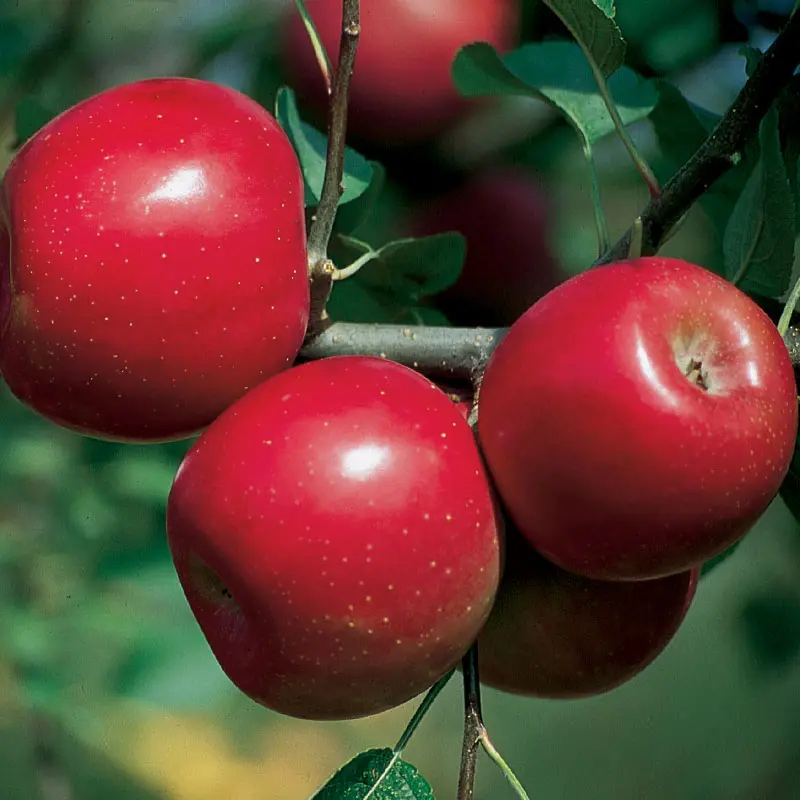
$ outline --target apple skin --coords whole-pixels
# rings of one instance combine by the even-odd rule
[[[471,176],[455,189],[436,199],[420,203],[408,224],[409,233],[414,236],[425,236],[456,230],[466,237],[467,252],[461,276],[454,285],[436,297],[436,303],[454,324],[468,326],[509,326],[536,301],[568,277],[553,254],[549,241],[554,222],[551,205],[542,185],[531,176],[507,167],[494,167]]]
[[[770,319],[744,293],[709,271],[680,260],[652,257],[609,265],[576,276],[549,293],[515,323],[488,362],[479,397],[478,433],[495,485],[515,523],[537,551],[566,570],[597,579],[617,580],[653,578],[682,572],[722,552],[750,529],[776,494],[789,465],[797,430],[797,391],[788,352]],[[699,362],[707,390],[686,374],[692,358]]]
[[[254,101],[227,87],[192,79],[154,79],[119,86],[84,101],[48,123],[16,155],[5,174],[0,201],[0,226],[11,241],[0,256],[0,371],[14,394],[31,408],[60,425],[100,438],[151,441],[183,438],[199,431],[249,388],[293,363],[305,334],[309,309],[302,174],[290,143],[272,116]]]
[[[628,681],[653,662],[673,638],[691,605],[699,578],[699,568],[651,581],[619,582],[597,581],[568,573],[539,556],[510,525],[505,528],[508,559],[494,607],[478,639],[481,682],[510,693],[556,699],[578,698],[604,693]]]
[[[376,358],[345,356],[306,363],[262,383],[222,414],[195,443],[178,471],[168,502],[168,538],[176,570],[190,605],[222,669],[245,694],[277,712],[308,719],[342,719],[368,715],[396,706],[426,689],[462,658],[488,616],[500,578],[501,542],[488,479],[471,430],[453,402],[429,381],[406,367]]]
[[[458,95],[451,78],[451,63],[461,46],[476,41],[487,41],[503,53],[515,47],[520,19],[519,0],[371,0],[361,4],[361,32],[351,84],[347,134],[359,140],[385,146],[417,143],[442,133],[469,107],[468,101]],[[323,78],[300,15],[294,9],[287,16],[283,36],[283,60],[288,82],[302,100],[322,116],[326,111],[328,99]],[[342,25],[342,0],[306,0],[306,5],[332,63],[336,64]]]

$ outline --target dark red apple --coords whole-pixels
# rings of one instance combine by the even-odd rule
[[[499,581],[500,541],[491,492],[472,431],[453,402],[424,377],[395,363],[368,357],[339,357],[307,363],[267,380],[228,409],[198,440],[179,469],[168,503],[168,535],[175,566],[190,605],[222,668],[243,692],[269,708],[293,716],[318,719],[351,718],[375,713],[406,701],[428,687],[461,659],[488,616]]]
[[[480,676],[484,684],[512,693],[551,698],[575,698],[599,694],[615,688],[638,674],[660,654],[678,631],[693,598],[699,574],[699,569],[649,581],[625,582],[597,581],[573,575],[548,562],[529,547],[516,531],[506,529],[508,559],[495,604],[478,640]]]
[[[461,276],[455,284],[436,298],[437,304],[454,324],[470,326],[493,326],[510,325],[536,301],[567,277],[555,258],[550,245],[554,221],[551,207],[542,184],[521,170],[502,167],[488,169],[471,176],[455,189],[432,201],[424,201],[418,206],[408,226],[410,235],[423,236],[457,230],[466,237],[467,252]]]
[[[510,50],[516,42],[520,13],[518,0],[370,0],[361,4],[361,32],[351,86],[348,133],[356,138],[384,145],[405,144],[422,141],[443,131],[469,106],[457,93],[451,78],[451,64],[459,48],[474,41],[487,41],[502,51]],[[322,75],[300,15],[293,8],[282,35],[283,57],[289,83],[303,100],[322,113],[326,109],[328,100]],[[306,5],[331,60],[336,63],[342,29],[342,0],[306,0]]]
[[[305,334],[309,308],[302,177],[294,150],[273,116],[241,93],[213,83],[185,79],[158,79],[119,86],[80,103],[43,127],[15,156],[4,177],[0,202],[1,241],[11,239],[0,255],[0,371],[17,398],[56,423],[95,437],[135,440],[162,440],[186,437],[206,425],[249,388],[293,363]]]
[[[519,319],[500,343],[486,369],[479,397],[479,435],[495,484],[514,521],[537,551],[569,571],[599,579],[643,579],[679,573],[720,553],[746,533],[774,498],[790,463],[797,429],[797,391],[788,352],[773,323],[752,300],[725,280],[700,267],[678,260],[654,257],[613,264],[586,272],[557,287]]]

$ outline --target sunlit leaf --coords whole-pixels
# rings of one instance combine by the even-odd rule
[[[526,45],[502,57],[489,45],[483,42],[469,45],[460,51],[453,65],[453,79],[463,95],[473,96],[512,94],[538,97],[558,108],[588,144],[592,145],[614,130],[614,126],[590,68],[579,48],[571,42],[553,41]],[[609,79],[608,86],[623,123],[627,125],[647,117],[659,101],[655,84],[627,68],[621,68]]]
[[[613,0],[544,0],[545,4],[559,17],[586,53],[587,57],[591,58],[600,72],[607,77],[611,75],[622,65],[625,55],[625,43],[618,27],[614,20],[615,8]]]
[[[300,119],[294,94],[290,88],[283,87],[279,90],[276,102],[276,117],[291,141],[299,159],[305,182],[305,202],[307,206],[313,206],[318,204],[324,180],[327,146],[327,137]],[[339,204],[345,204],[361,196],[369,187],[373,177],[373,170],[370,162],[351,148],[346,148],[344,161],[343,192]]]
[[[399,758],[389,749],[375,749],[361,753],[341,768],[319,792],[311,800],[362,800],[369,795],[370,800],[435,800],[430,784],[420,774],[416,768]]]

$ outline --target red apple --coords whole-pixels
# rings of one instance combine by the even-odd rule
[[[614,264],[583,273],[556,288],[524,314],[500,343],[486,369],[479,398],[479,435],[495,484],[517,526],[539,552],[568,571],[599,579],[643,579],[679,573],[720,553],[746,533],[773,499],[790,464],[797,428],[797,391],[788,352],[773,323],[752,300],[721,277],[684,261],[655,257]]]
[[[508,560],[493,610],[478,639],[481,682],[511,693],[553,698],[572,698],[600,694],[616,687],[637,675],[662,652],[679,628],[693,599],[699,574],[697,569],[649,581],[625,582],[596,581],[568,573],[542,558],[515,532],[506,528]]]
[[[384,145],[395,145],[422,141],[443,131],[469,106],[458,94],[451,79],[451,64],[459,48],[474,41],[487,41],[503,52],[515,46],[520,13],[518,0],[370,0],[361,4],[361,32],[351,86],[348,133],[356,138]],[[282,37],[284,62],[289,82],[301,98],[322,113],[326,107],[328,99],[323,78],[300,15],[294,10],[288,17]],[[329,56],[335,65],[342,29],[342,0],[306,0],[306,5]]]
[[[488,326],[510,325],[537,300],[567,277],[552,253],[550,239],[553,226],[552,210],[544,189],[532,176],[517,169],[494,168],[472,175],[459,187],[436,200],[424,202],[417,208],[409,224],[410,235],[423,236],[456,230],[466,237],[467,252],[461,276],[455,284],[437,297],[437,304],[454,324]]]
[[[243,692],[269,708],[298,717],[320,719],[349,718],[372,714],[404,702],[425,689],[461,659],[488,616],[499,581],[500,543],[490,488],[471,429],[450,399],[421,375],[394,363],[370,357],[339,357],[307,363],[276,376],[252,390],[217,419],[197,441],[180,468],[169,498],[167,523],[170,548],[185,595],[221,667]]]
[[[162,79],[121,85],[80,103],[46,125],[20,149],[4,176],[0,201],[0,225],[11,242],[0,253],[0,370],[16,397],[52,421],[87,434],[111,439],[158,440],[186,437],[206,425],[250,387],[292,364],[304,337],[309,309],[302,177],[293,148],[273,117],[254,101],[224,86],[188,79]]]

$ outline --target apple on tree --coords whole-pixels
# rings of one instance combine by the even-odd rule
[[[168,502],[167,529],[174,564],[190,605],[222,669],[244,693],[271,709],[294,716],[317,719],[349,718],[376,713],[401,703],[428,688],[463,656],[488,616],[499,581],[501,546],[493,498],[472,431],[454,402],[427,379],[405,367],[378,358],[345,356],[310,362],[277,375],[253,389],[221,415],[196,442],[179,469]]]
[[[516,43],[520,12],[518,0],[370,0],[361,4],[361,33],[350,90],[347,134],[357,139],[382,145],[396,145],[414,143],[436,136],[452,124],[470,105],[457,94],[450,73],[451,63],[460,47],[475,41],[487,41],[501,52],[510,50]],[[327,109],[328,97],[325,82],[300,15],[294,9],[288,14],[282,36],[283,60],[289,83],[301,99],[323,115]],[[327,52],[335,65],[342,31],[342,0],[306,0],[306,6]]]
[[[694,596],[700,568],[657,579],[644,581],[597,581],[566,572],[537,554],[512,526],[505,526],[506,565],[494,607],[478,639],[481,682],[511,693],[551,698],[577,698],[604,693],[635,677],[665,649],[680,627]]]
[[[797,431],[797,390],[788,352],[773,323],[752,300],[730,283],[703,268],[678,260],[652,256],[602,267],[572,278],[539,301],[514,324],[487,364],[479,396],[478,432],[493,480],[516,525],[538,552],[565,569],[592,578],[615,580],[653,578],[682,572],[720,553],[747,532],[774,498],[789,466]]]
[[[0,371],[16,397],[50,420],[85,434],[110,439],[151,441],[181,438],[197,432],[252,386],[292,364],[304,339],[309,311],[303,180],[293,147],[274,118],[253,100],[231,89],[204,81],[174,78],[141,81],[112,88],[75,106],[48,123],[18,151],[3,178],[0,216]]]
[[[467,251],[461,275],[454,285],[436,297],[437,304],[454,324],[489,326],[510,325],[536,301],[567,277],[550,248],[550,233],[553,227],[552,208],[542,185],[518,168],[494,167],[470,176],[459,186],[433,201],[420,203],[409,222],[410,234],[424,236],[456,230],[466,237]]]

